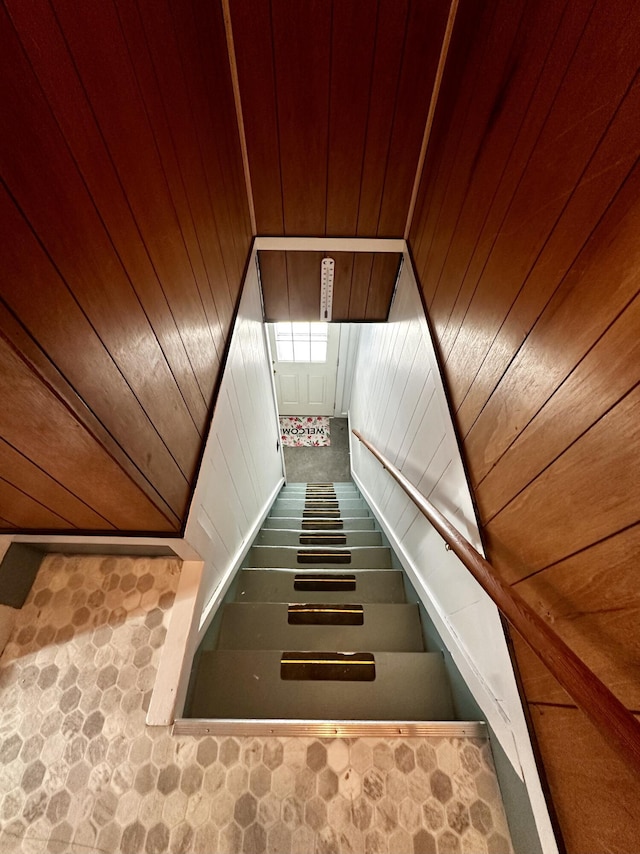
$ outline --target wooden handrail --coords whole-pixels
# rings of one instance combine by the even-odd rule
[[[640,775],[640,723],[634,716],[540,616],[528,604],[519,594],[498,577],[494,568],[472,545],[407,479],[393,464],[357,431],[353,430],[354,434],[382,465],[407,494],[475,578],[509,622],[518,632],[578,706],[632,769]]]

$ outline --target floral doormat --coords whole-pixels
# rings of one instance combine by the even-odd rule
[[[288,447],[317,446],[330,446],[330,434],[329,417],[323,416],[312,416],[304,417],[290,416],[288,417],[280,417],[280,428],[282,445]]]

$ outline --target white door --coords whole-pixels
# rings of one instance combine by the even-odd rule
[[[340,329],[339,324],[321,323],[286,323],[268,324],[268,326],[279,414],[300,416],[309,415],[320,415],[333,416],[334,412]]]

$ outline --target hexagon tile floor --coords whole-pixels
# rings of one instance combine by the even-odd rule
[[[0,852],[48,853],[115,852],[122,854],[334,854],[350,852],[366,854],[501,854],[512,850],[488,745],[484,742],[451,738],[393,740],[365,739],[323,741],[310,738],[212,738],[172,737],[168,728],[146,728],[145,716],[179,572],[179,563],[168,559],[73,557],[47,556],[0,662]]]

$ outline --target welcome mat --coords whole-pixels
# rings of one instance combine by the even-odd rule
[[[330,434],[329,417],[323,416],[315,416],[301,417],[292,416],[288,417],[279,417],[282,446],[291,447],[316,446],[330,446]]]

